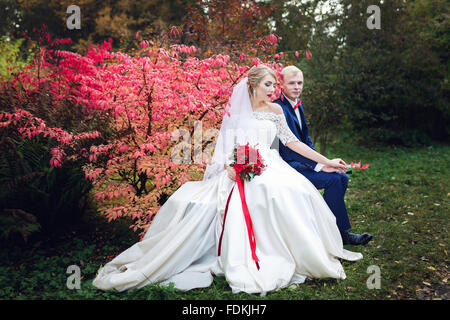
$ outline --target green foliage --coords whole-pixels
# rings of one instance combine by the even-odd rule
[[[446,10],[447,0],[418,0],[412,1],[388,0],[378,4],[370,1],[349,0],[329,1],[325,7],[321,1],[310,1],[303,3],[279,0],[271,2],[276,9],[271,18],[277,34],[283,37],[278,48],[289,56],[287,63],[298,65],[304,71],[304,88],[303,99],[306,113],[313,115],[309,121],[312,138],[325,148],[330,139],[330,133],[337,128],[359,134],[378,142],[393,142],[408,145],[427,143],[430,139],[447,140],[450,133],[448,124],[450,115],[449,92],[448,38],[450,33],[450,20]],[[375,3],[380,7],[381,19],[381,29],[368,30],[367,21],[370,15],[366,9]],[[311,50],[312,58],[308,60],[303,55],[306,48]],[[292,58],[296,49],[301,55],[297,58]],[[418,132],[422,137],[409,139]]]
[[[443,97],[440,83],[443,76],[442,62],[437,57],[443,53],[443,48],[431,47],[429,40],[421,36],[419,20],[427,19],[422,13],[411,14],[411,9],[403,1],[395,0],[385,1],[380,5],[381,15],[381,29],[369,30],[366,25],[366,9],[372,2],[366,1],[343,0],[343,22],[336,32],[342,43],[342,48],[338,53],[341,73],[339,89],[343,92],[341,103],[347,111],[349,125],[358,131],[370,128],[386,129],[397,133],[399,141],[403,132],[410,130],[417,130],[434,138],[443,139],[449,138],[447,125],[450,112],[448,101]],[[414,1],[417,3],[426,1]]]
[[[188,4],[192,4],[193,0],[175,0],[171,1],[155,0],[138,1],[128,0],[101,2],[94,0],[85,0],[80,3],[72,3],[67,1],[53,0],[24,0],[18,1],[8,0],[8,6],[16,11],[15,18],[12,13],[7,16],[15,22],[9,27],[17,37],[24,31],[36,41],[33,29],[38,30],[42,25],[46,25],[49,33],[58,38],[72,38],[73,46],[80,54],[91,42],[100,43],[112,37],[114,48],[130,49],[135,46],[134,41],[137,30],[148,36],[159,35],[166,32],[173,25],[180,25]],[[71,29],[66,28],[66,21],[69,16],[66,11],[70,4],[78,5],[81,13],[81,29]]]
[[[431,53],[424,59],[427,63],[431,63],[430,69],[434,73],[426,75],[435,79],[433,82],[436,96],[434,98],[437,102],[434,107],[440,111],[445,117],[437,123],[444,125],[442,130],[446,130],[447,136],[449,135],[448,120],[450,112],[450,108],[448,98],[450,95],[450,54],[448,48],[450,41],[450,18],[448,10],[448,1],[444,0],[417,0],[408,2],[408,9],[411,18],[410,22],[415,28],[416,33],[422,45],[426,46]]]
[[[40,225],[37,221],[35,216],[22,210],[18,209],[5,209],[0,214],[0,238],[6,239],[10,239],[16,234],[20,235],[26,243],[29,236],[35,232],[40,231]]]
[[[31,60],[31,55],[24,59],[21,55],[21,48],[25,39],[23,38],[18,39],[14,40],[9,40],[9,37],[5,36],[0,38],[0,75],[4,76],[7,81],[13,77],[11,75],[13,67],[21,68],[27,64]]]
[[[2,0],[0,3],[0,17],[1,21],[0,26],[0,37],[8,34],[15,29],[17,29],[17,22],[20,22],[21,16],[19,8],[19,1],[15,0]]]
[[[407,130],[399,132],[385,128],[373,128],[366,130],[367,129],[362,129],[359,141],[359,143],[364,143],[369,144],[378,143],[378,144],[394,146],[395,145],[400,146],[417,147],[425,145],[429,145],[433,144],[432,140],[429,137],[418,130]]]
[[[336,52],[340,44],[335,37],[329,34],[327,30],[330,20],[334,20],[335,16],[329,16],[315,23],[314,26],[315,32],[310,41],[309,46],[314,49],[314,55],[310,60],[303,59],[300,65],[300,69],[303,70],[305,84],[303,98],[305,113],[308,120],[312,138],[315,143],[319,141],[320,153],[325,153],[327,144],[331,141],[332,132],[342,125],[346,111],[341,103],[341,96],[344,94],[340,86],[340,77],[339,62],[336,58]]]
[[[61,168],[49,168],[50,152],[52,142],[50,138],[37,137],[30,140],[22,140],[5,137],[0,144],[1,151],[0,158],[0,210],[21,210],[36,217],[44,232],[54,232],[57,228],[77,223],[87,206],[87,195],[92,187],[90,182],[85,179],[84,174],[81,168],[81,163],[73,161],[66,161]],[[10,218],[1,220],[5,223],[17,221]],[[38,229],[29,226],[27,230],[35,231]]]
[[[290,52],[292,53],[297,50],[301,52],[306,48],[311,37],[315,22],[315,15],[314,13],[319,4],[320,0],[304,1],[297,1],[276,0],[270,1],[271,7],[275,10],[269,18],[267,22],[274,25],[275,33],[282,38],[278,50],[282,52]]]

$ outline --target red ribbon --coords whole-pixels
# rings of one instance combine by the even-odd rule
[[[249,238],[250,246],[252,253],[252,259],[254,260],[258,270],[260,269],[259,264],[259,260],[256,254],[256,240],[254,235],[252,223],[249,211],[247,205],[245,197],[244,181],[239,175],[239,173],[236,169],[236,180],[238,188],[240,194],[241,202],[246,223]],[[222,255],[221,254],[221,247],[222,239],[224,231],[227,212],[232,193],[234,189],[234,185],[228,197],[225,209],[222,230],[219,241],[218,252],[218,256]]]
[[[300,99],[296,104],[294,107],[294,110],[296,110],[299,106],[300,105],[302,100]]]

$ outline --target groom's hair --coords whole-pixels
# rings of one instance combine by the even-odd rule
[[[302,71],[297,67],[293,65],[289,66],[287,66],[282,69],[281,74],[281,79],[283,80],[285,75],[293,73],[301,73]]]

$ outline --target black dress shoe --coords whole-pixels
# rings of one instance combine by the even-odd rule
[[[358,234],[350,233],[346,231],[345,231],[341,233],[341,235],[343,240],[343,244],[346,245],[365,245],[374,237],[370,234],[366,234],[368,233],[362,234]]]

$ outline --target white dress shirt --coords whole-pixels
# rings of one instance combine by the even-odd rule
[[[303,131],[301,117],[299,112],[300,106],[296,109],[295,108],[295,113],[298,119],[300,126],[300,127]],[[283,94],[284,97],[288,100],[292,107],[293,109],[294,107],[298,101],[298,98],[294,101],[288,98]],[[319,163],[317,163],[314,169],[317,172],[321,171],[324,165]]]

